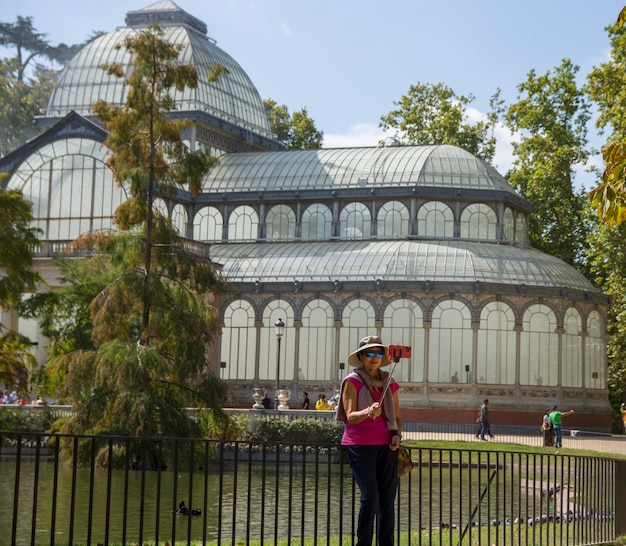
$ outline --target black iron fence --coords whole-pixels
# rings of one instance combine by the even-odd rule
[[[130,438],[0,433],[0,545],[243,544],[354,544],[359,494],[341,446],[234,442],[161,438]],[[396,510],[397,544],[576,545],[605,543],[625,531],[618,515],[625,513],[626,463],[611,459],[543,453],[539,454],[452,449],[415,448],[410,450],[415,469],[400,479]]]

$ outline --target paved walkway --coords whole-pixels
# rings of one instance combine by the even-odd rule
[[[626,457],[626,436],[605,434],[587,433],[583,431],[572,431],[568,429],[563,431],[563,448],[587,450],[618,455]],[[476,439],[474,435],[457,432],[407,432],[403,433],[404,439],[419,440],[437,440],[466,441],[479,444],[488,444],[486,442]],[[538,432],[536,436],[515,434],[505,433],[496,435],[495,442],[526,445],[539,447],[543,446],[543,437]]]

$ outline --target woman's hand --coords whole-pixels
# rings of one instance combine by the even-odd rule
[[[372,420],[374,420],[379,416],[380,416],[382,412],[382,409],[379,402],[375,402],[370,406],[368,407],[367,414]]]
[[[390,448],[393,452],[399,449],[401,445],[401,435],[399,433],[392,435],[392,438]]]

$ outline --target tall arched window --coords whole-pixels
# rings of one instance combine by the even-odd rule
[[[266,215],[267,237],[267,241],[293,240],[295,237],[295,230],[296,220],[295,215],[292,209],[286,205],[276,205],[271,208]]]
[[[509,306],[502,302],[490,302],[482,309],[480,327],[477,333],[477,347],[476,382],[484,384],[514,384],[516,368],[516,344],[515,321],[514,313]]]
[[[391,201],[385,203],[380,209],[378,213],[377,234],[377,238],[406,238],[409,234],[409,212],[406,206],[402,203],[398,201]]]
[[[562,366],[561,378],[563,386],[570,387],[583,387],[582,354],[582,322],[580,314],[577,309],[572,307],[566,310],[564,318],[564,331],[562,337],[562,356],[561,360]]]
[[[278,387],[282,389],[284,387],[295,379],[295,331],[293,327],[293,310],[286,300],[274,300],[267,304],[263,312],[263,326],[259,333],[259,377],[262,381],[275,380],[277,372],[279,381]],[[278,340],[276,336],[276,322],[280,318],[285,324],[285,332],[280,341],[280,371],[278,367]]]
[[[515,239],[518,243],[525,245],[528,244],[528,236],[527,234],[528,230],[527,219],[525,215],[518,213],[516,220]]]
[[[607,366],[606,351],[606,347],[604,339],[605,333],[604,323],[599,312],[594,310],[589,314],[587,322],[587,335],[585,338],[585,386],[592,388],[602,389],[606,387],[607,378],[606,373]]]
[[[169,211],[166,202],[161,198],[156,198],[153,200],[152,207],[153,211],[158,214],[165,218],[169,219]]]
[[[428,382],[449,382],[455,373],[460,378],[464,372],[465,366],[472,365],[472,340],[471,317],[470,311],[463,303],[456,300],[446,300],[438,305],[433,309],[429,342]]]
[[[218,242],[222,241],[223,220],[221,214],[217,208],[209,206],[208,207],[204,207],[197,212],[194,218],[194,230],[193,234],[194,240],[205,242]]]
[[[244,205],[234,209],[230,215],[228,226],[228,238],[229,242],[236,242],[253,241],[258,238],[258,229],[259,219],[255,210],[250,206]]]
[[[254,380],[256,378],[255,371],[255,352],[256,338],[254,325],[255,321],[254,309],[246,300],[237,300],[227,307],[224,314],[224,327],[221,339],[221,361],[226,363],[226,367],[222,371],[222,379]]]
[[[508,241],[514,241],[515,233],[515,225],[513,211],[507,207],[504,212],[503,219],[503,238]]]
[[[371,234],[371,215],[369,209],[361,203],[356,202],[345,205],[340,214],[340,228],[341,238],[350,240],[361,239],[369,239]]]
[[[302,218],[302,240],[329,240],[332,234],[332,214],[329,208],[322,204],[316,203],[306,208],[303,213]]]
[[[335,340],[334,313],[330,304],[326,301],[318,299],[307,304],[304,308],[302,314],[302,326],[300,342],[297,375],[298,380],[321,381],[332,379],[338,380],[337,372],[338,368],[335,353]]]
[[[259,366],[259,379],[264,380],[275,380],[279,371],[279,388],[295,380],[295,331],[293,327],[293,310],[288,302],[284,300],[272,300],[263,311],[263,326],[260,331]],[[285,324],[285,330],[281,342],[280,370],[277,369],[279,363],[277,357],[278,342],[275,329],[275,323],[281,318]]]
[[[347,356],[358,347],[359,340],[368,335],[376,335],[375,318],[375,313],[373,308],[370,303],[362,299],[349,301],[342,313],[342,325],[339,343],[340,348],[339,353],[341,361],[346,363],[343,371],[344,375],[350,372],[349,367],[346,361]]]
[[[490,206],[480,203],[475,203],[467,206],[461,214],[460,225],[461,238],[487,240],[496,240],[496,235],[497,220],[495,212]]]
[[[183,237],[187,237],[187,231],[188,217],[187,212],[184,207],[180,204],[175,204],[172,210],[172,215],[171,219],[173,227],[175,228],[178,234]]]
[[[384,316],[384,327],[381,332],[383,343],[388,344],[407,345],[412,347],[412,358],[408,360],[400,360],[393,375],[400,381],[409,382],[423,382],[424,375],[423,352],[425,333],[423,326],[423,314],[421,308],[414,301],[407,299],[393,300],[385,309]]]
[[[436,201],[430,201],[423,204],[419,209],[417,213],[417,226],[418,236],[423,237],[450,238],[454,236],[454,216],[452,211],[448,205],[442,202]]]
[[[558,335],[556,331],[556,317],[550,308],[542,304],[531,305],[524,315],[523,324],[523,330],[520,335],[520,381],[521,385],[546,386],[557,386],[558,378]]]

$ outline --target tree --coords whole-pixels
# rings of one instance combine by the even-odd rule
[[[184,414],[184,408],[193,405],[219,410],[224,393],[223,383],[208,370],[207,347],[219,331],[218,315],[210,304],[212,292],[225,290],[225,285],[215,264],[187,251],[184,239],[179,236],[169,221],[154,212],[152,206],[154,191],[166,196],[182,186],[198,194],[203,176],[217,161],[203,150],[190,151],[180,135],[190,121],[168,119],[168,113],[175,105],[170,93],[173,88],[180,90],[197,85],[197,72],[193,66],[178,62],[180,48],[164,40],[162,28],[153,26],[128,38],[121,45],[133,55],[133,69],[127,80],[129,89],[124,107],[98,102],[92,108],[109,132],[105,144],[110,150],[108,163],[118,183],[126,186],[130,198],[115,211],[115,221],[124,232],[117,235],[102,233],[87,234],[74,242],[76,248],[101,255],[74,271],[65,296],[47,300],[47,316],[51,334],[56,330],[66,337],[58,336],[55,340],[66,345],[68,351],[55,357],[49,366],[64,379],[60,394],[68,398],[75,408],[75,415],[64,427],[69,432],[190,436],[199,434],[198,424]],[[79,329],[64,329],[64,322],[76,305],[90,299],[91,338],[89,344],[83,337],[88,324],[83,317]],[[111,64],[103,67],[111,76],[122,77],[122,66]],[[217,77],[225,71],[218,66],[213,74]]]
[[[32,78],[27,78],[26,82],[18,80],[19,64],[16,58],[0,60],[0,157],[4,156],[38,134],[38,130],[33,123],[34,117],[40,114],[40,110],[46,105],[55,84],[57,76],[55,71],[40,65],[36,65]]]
[[[626,18],[626,6],[620,13],[616,23],[607,27],[611,43],[610,60],[595,68],[587,77],[587,91],[592,101],[596,103],[598,111],[596,125],[601,135],[609,130],[608,140],[602,151],[605,168],[599,185],[591,193],[592,201],[600,217],[610,224],[622,222],[626,217],[626,43],[626,34],[623,29]]]
[[[25,292],[34,291],[39,283],[43,282],[40,276],[32,270],[33,258],[32,252],[38,242],[38,230],[32,227],[32,204],[24,199],[20,191],[0,189],[0,209],[2,220],[0,224],[0,309],[9,312],[15,310]],[[14,331],[6,331],[0,324],[0,379],[6,386],[18,382],[20,390],[25,393],[29,370],[33,369],[36,362],[31,352],[30,340]]]
[[[607,27],[611,43],[610,59],[593,70],[587,77],[587,89],[590,99],[596,104],[598,113],[596,124],[601,134],[608,133],[607,143],[602,150],[605,168],[600,183],[591,193],[591,201],[598,215],[604,222],[590,240],[593,271],[602,290],[611,296],[612,302],[607,328],[609,338],[607,350],[608,362],[608,383],[615,420],[619,415],[619,405],[626,400],[626,330],[623,325],[626,314],[626,263],[624,246],[626,227],[623,221],[626,217],[626,193],[625,189],[626,173],[626,34],[624,30],[626,6],[620,13],[616,23]]]
[[[508,174],[509,181],[528,199],[536,206],[529,220],[529,232],[532,245],[542,250],[584,270],[586,262],[586,240],[589,230],[589,224],[584,213],[586,197],[583,191],[574,189],[574,166],[585,164],[589,155],[587,147],[587,123],[590,117],[589,105],[582,90],[576,85],[576,75],[579,68],[565,58],[561,65],[539,77],[533,69],[528,73],[526,81],[518,85],[518,101],[509,107],[505,117],[508,127],[519,136],[519,141],[513,143],[515,158],[513,170]]]
[[[401,144],[418,145],[446,144],[457,146],[488,162],[492,162],[495,152],[495,141],[492,130],[497,120],[497,115],[490,115],[486,121],[469,122],[467,108],[474,99],[473,95],[458,95],[450,88],[440,83],[435,85],[418,83],[410,86],[407,94],[402,96],[399,101],[393,103],[398,107],[381,118],[380,127],[386,130],[395,130],[394,139]],[[492,106],[496,102],[492,99]]]
[[[268,99],[264,101],[265,109],[273,132],[277,135],[277,139],[285,148],[290,150],[301,149],[317,149],[321,148],[323,141],[323,133],[316,128],[314,120],[309,117],[307,109],[303,107],[301,110],[294,112],[292,116],[285,105],[278,105],[273,99]]]

